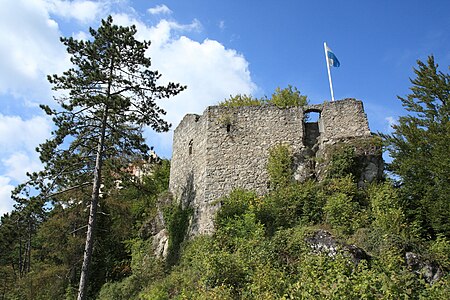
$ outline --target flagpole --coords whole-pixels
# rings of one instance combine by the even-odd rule
[[[330,68],[328,56],[326,42],[324,42],[324,47],[326,62],[328,74],[330,88],[332,101],[334,102],[334,96],[332,82]]]

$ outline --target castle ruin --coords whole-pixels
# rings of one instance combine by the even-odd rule
[[[345,99],[337,101],[303,107],[278,108],[272,105],[237,107],[212,106],[207,108],[202,115],[190,114],[185,116],[174,132],[169,190],[184,206],[193,208],[193,215],[189,230],[190,235],[210,233],[214,230],[213,217],[218,208],[217,199],[230,193],[233,189],[240,188],[256,191],[259,195],[267,192],[269,179],[266,168],[270,148],[278,144],[285,144],[291,148],[294,158],[295,180],[302,181],[313,176],[320,179],[323,175],[316,158],[323,156],[327,147],[342,141],[358,138],[367,138],[372,136],[362,102],[354,99]],[[370,181],[381,174],[382,166],[379,159],[370,159],[365,162],[366,171],[359,180]],[[318,114],[318,120],[313,122],[307,117],[312,113]]]

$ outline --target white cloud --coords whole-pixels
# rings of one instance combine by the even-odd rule
[[[58,24],[50,18],[46,10],[45,3],[41,1],[32,1],[19,0],[3,3],[0,12],[0,63],[1,67],[0,74],[0,94],[10,94],[16,97],[23,97],[27,96],[33,98],[49,96],[49,86],[46,80],[46,74],[57,73],[67,68],[69,61],[63,46],[59,41],[59,31]]]
[[[83,31],[79,31],[78,33],[73,34],[73,38],[77,40],[82,40],[86,41],[89,40],[90,36],[89,34]]]
[[[5,174],[9,178],[17,182],[22,182],[27,179],[26,172],[30,172],[38,171],[42,168],[42,164],[40,162],[38,158],[37,153],[29,153],[19,152],[11,155],[7,158],[1,160],[6,170]]]
[[[99,15],[105,12],[107,7],[106,2],[102,1],[74,0],[76,1],[49,0],[45,0],[48,11],[53,14],[61,17],[70,19],[72,18],[80,22],[85,23],[91,22],[97,19]]]
[[[42,166],[35,151],[35,147],[49,137],[51,129],[50,121],[47,117],[37,116],[25,120],[18,116],[7,116],[0,114],[0,157],[3,157],[0,161],[0,215],[11,210],[13,202],[10,198],[10,192],[16,184],[23,182],[26,178],[26,172],[31,172],[39,170]]]
[[[135,24],[137,28],[137,38],[148,40],[152,42],[147,54],[152,58],[153,68],[157,70],[163,75],[161,84],[171,81],[187,85],[187,89],[172,99],[165,100],[160,103],[167,111],[167,119],[176,126],[186,113],[202,113],[207,106],[215,104],[232,94],[243,93],[249,94],[257,89],[250,76],[249,65],[244,56],[232,49],[227,49],[217,41],[207,39],[202,42],[195,41],[180,33],[198,30],[202,27],[199,21],[195,20],[190,24],[180,24],[176,22],[161,20],[156,26],[150,27],[143,23],[124,15],[115,15],[114,19],[118,24],[127,25]]]
[[[11,211],[13,207],[14,202],[11,198],[11,191],[13,190],[14,186],[10,184],[10,180],[8,177],[0,176],[0,216],[2,216],[6,213]]]
[[[20,116],[6,116],[0,113],[0,155],[5,156],[25,149],[28,152],[34,152],[35,147],[40,143],[44,142],[50,135],[51,128],[50,121],[48,118],[41,116],[35,116],[27,120],[23,120]]]
[[[177,96],[160,104],[168,111],[168,119],[176,126],[186,113],[191,112],[201,113],[209,105],[215,104],[232,94],[242,93],[249,94],[255,91],[256,87],[252,81],[248,67],[248,63],[245,58],[234,50],[228,49],[216,41],[210,40],[206,40],[201,43],[193,41],[186,37],[182,37],[177,40],[173,41],[165,46],[164,50],[158,49],[150,49],[150,54],[153,58],[155,67],[163,74],[165,80],[175,81],[187,85],[187,89]]]
[[[158,5],[152,8],[150,8],[147,10],[150,14],[154,15],[163,14],[172,14],[172,12],[166,5],[162,4],[163,5]]]
[[[162,101],[160,105],[168,111],[166,118],[175,127],[186,113],[202,113],[207,106],[215,104],[232,94],[254,92],[257,88],[250,76],[249,65],[244,56],[232,49],[227,49],[218,41],[211,40],[195,41],[187,36],[202,30],[202,24],[196,18],[190,23],[184,24],[164,19],[154,26],[150,26],[126,14],[117,14],[113,16],[115,23],[127,26],[133,24],[137,27],[137,38],[153,41],[147,54],[152,58],[153,68],[163,74],[160,84],[164,84],[169,81],[178,82],[189,88],[172,99]],[[58,23],[49,16],[54,15],[81,22],[98,21],[99,13],[108,5],[107,1],[16,0],[3,3],[0,12],[0,88],[0,101],[4,101],[1,95],[14,96],[22,101],[40,102],[51,97],[50,87],[45,78],[46,74],[60,73],[69,68],[70,63],[64,47],[59,41],[60,32]],[[7,106],[2,103],[0,113],[0,213],[11,209],[10,190],[23,179],[26,172],[40,169],[40,163],[34,150],[36,146],[50,136],[51,121],[43,116],[21,117],[8,112]],[[170,156],[172,132],[162,135],[148,134],[152,139],[148,142],[165,150],[164,156]],[[70,34],[78,39],[87,39],[86,33],[75,28]]]

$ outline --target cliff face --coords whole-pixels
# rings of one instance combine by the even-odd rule
[[[269,105],[233,108],[216,106],[207,108],[202,115],[186,115],[174,132],[173,153],[169,188],[175,199],[181,201],[182,205],[194,209],[188,232],[190,236],[210,233],[214,230],[213,217],[219,207],[215,200],[237,188],[253,190],[260,194],[268,192],[268,176],[266,168],[269,149],[278,144],[288,145],[293,152],[295,180],[303,181],[310,177],[320,179],[326,176],[327,160],[333,147],[353,141],[371,139],[371,135],[362,102],[354,99],[343,100],[304,107],[295,107],[283,109]],[[382,160],[379,151],[360,149],[360,182],[371,181],[382,175]],[[320,116],[316,122],[309,121],[308,115],[315,113]]]

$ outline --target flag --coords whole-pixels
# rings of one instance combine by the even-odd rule
[[[331,49],[327,46],[326,47],[327,57],[329,66],[338,67],[340,66],[340,62],[339,61]]]

